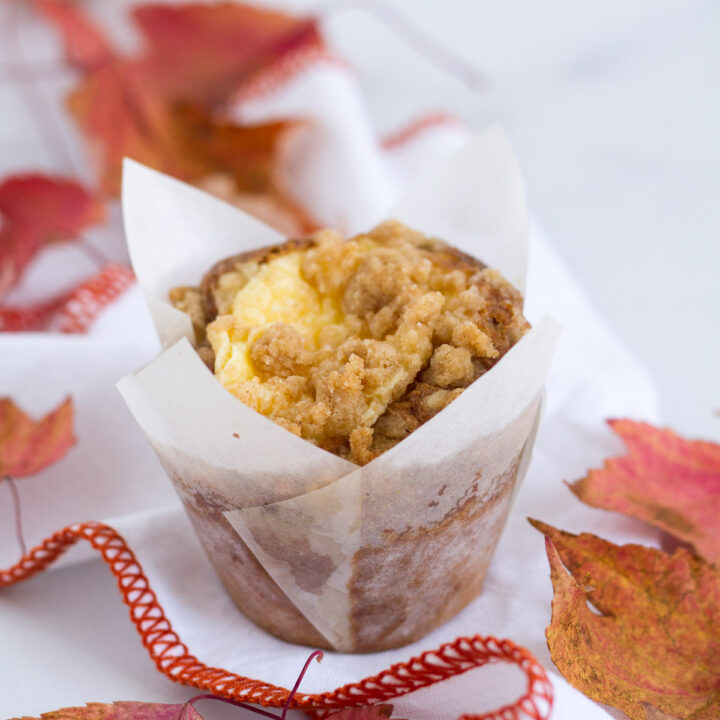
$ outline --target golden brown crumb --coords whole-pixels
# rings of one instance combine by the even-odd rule
[[[466,387],[472,380],[474,376],[474,368],[470,351],[464,347],[454,347],[448,344],[443,344],[436,348],[430,360],[430,364],[423,374],[423,382],[443,388],[454,387]]]
[[[169,299],[176,308],[186,313],[190,317],[197,342],[202,342],[205,335],[205,329],[207,322],[202,295],[198,288],[182,286],[171,289],[169,295]]]
[[[438,240],[429,238],[393,220],[345,242],[337,232],[325,229],[310,238],[229,258],[212,268],[199,288],[178,288],[171,293],[173,304],[191,314],[202,352],[214,355],[214,371],[220,381],[238,398],[292,432],[358,464],[365,464],[397,443],[447,405],[500,358],[530,328],[522,314],[522,296],[500,274]]]
[[[284,377],[299,375],[312,364],[313,358],[312,353],[308,351],[304,337],[294,326],[282,323],[276,323],[269,326],[261,337],[254,342],[250,349],[250,357],[258,374],[267,377],[277,376]]]

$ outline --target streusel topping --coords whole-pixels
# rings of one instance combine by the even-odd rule
[[[346,241],[335,231],[323,230],[308,239],[231,258],[210,271],[199,288],[175,288],[170,299],[193,318],[201,353],[212,366],[219,381],[243,402],[299,436],[362,465],[393,446],[442,409],[489,368],[528,330],[520,293],[496,271],[441,242],[392,220]]]

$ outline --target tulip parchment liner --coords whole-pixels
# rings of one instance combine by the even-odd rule
[[[494,366],[445,409],[389,451],[361,468],[306,442],[241,403],[223,388],[193,351],[191,320],[166,301],[170,287],[197,283],[203,272],[222,257],[283,241],[277,232],[241,211],[198,190],[131,161],[125,161],[122,208],[132,261],[166,351],[144,369],[122,380],[118,387],[170,476],[209,557],[233,600],[250,619],[284,640],[351,652],[374,651],[410,644],[450,618],[477,595],[510,509],[512,497],[527,468],[540,416],[544,383],[559,332],[556,322],[545,317]],[[386,216],[443,239],[500,271],[523,291],[527,257],[527,220],[522,179],[515,157],[502,131],[495,127],[481,134],[421,180]]]

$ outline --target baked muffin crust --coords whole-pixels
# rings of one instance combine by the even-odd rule
[[[522,295],[496,271],[438,240],[429,238],[393,220],[346,241],[333,230],[322,230],[311,237],[222,260],[205,275],[199,287],[174,288],[169,297],[175,306],[191,315],[199,351],[224,386],[239,399],[292,432],[359,465],[365,464],[396,444],[446,406],[499,359],[530,328],[522,313]]]

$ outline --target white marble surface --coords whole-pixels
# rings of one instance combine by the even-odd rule
[[[528,200],[536,216],[605,319],[651,372],[658,386],[664,422],[684,434],[720,440],[720,63],[720,5],[714,0],[612,0],[600,3],[568,0],[481,2],[470,0],[398,0],[374,5],[400,8],[421,29],[483,71],[489,81],[486,90],[475,94],[426,63],[366,10],[338,11],[334,0],[330,27],[360,68],[380,126],[394,129],[411,106],[417,112],[449,108],[479,128],[494,120],[502,122],[515,145],[526,176]]]

